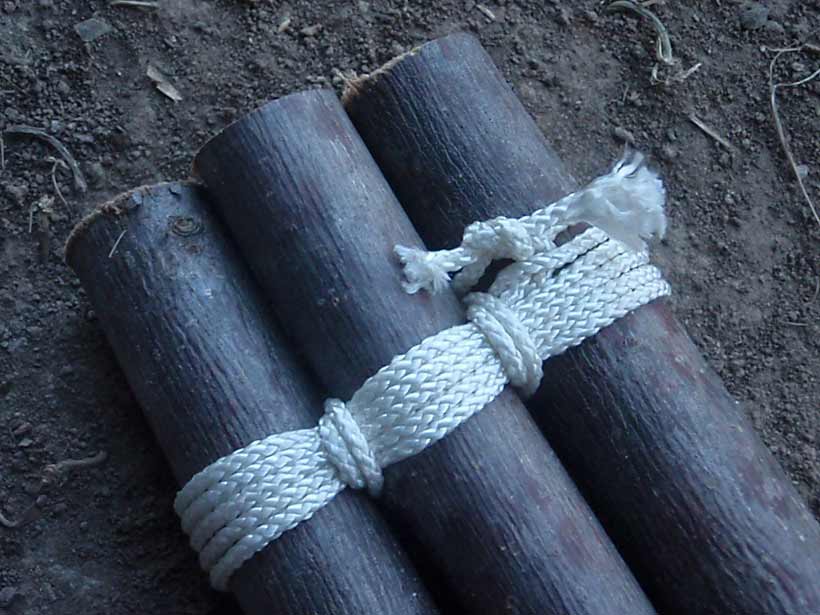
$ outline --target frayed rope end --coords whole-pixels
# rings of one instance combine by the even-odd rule
[[[667,223],[664,208],[666,192],[660,177],[645,165],[643,154],[629,150],[608,174],[595,180],[577,194],[577,200],[568,211],[568,222],[586,222],[600,229],[612,238],[620,241],[636,252],[645,248],[644,240],[665,235]]]
[[[436,261],[435,254],[422,249],[396,245],[394,251],[403,267],[404,280],[401,284],[407,293],[414,294],[423,289],[429,291],[434,294],[442,291],[450,285],[450,278],[448,272]]]
[[[644,156],[635,150],[628,150],[607,174],[594,180],[583,189],[519,221],[497,218],[496,228],[487,224],[483,226],[496,230],[490,246],[467,245],[466,234],[461,246],[455,250],[432,252],[404,246],[395,246],[395,252],[403,266],[404,274],[403,288],[411,294],[424,290],[434,293],[441,292],[451,284],[450,273],[464,271],[465,265],[483,263],[481,271],[494,259],[512,256],[516,260],[526,259],[532,252],[532,237],[527,234],[537,230],[534,220],[539,215],[548,217],[550,211],[561,211],[549,222],[553,227],[581,223],[586,223],[598,228],[615,240],[635,251],[645,250],[645,240],[664,236],[667,224],[664,209],[666,193],[660,177],[646,166]],[[459,259],[452,258],[455,251],[460,251]],[[530,229],[524,227],[522,222],[530,225]],[[471,258],[463,259],[466,253]],[[552,241],[552,235],[546,239]]]

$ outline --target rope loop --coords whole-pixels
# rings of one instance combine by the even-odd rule
[[[325,401],[325,413],[319,421],[319,437],[327,458],[336,469],[342,482],[355,489],[367,488],[369,493],[375,497],[380,494],[383,483],[382,469],[361,429],[343,401],[331,398]]]
[[[517,316],[515,312],[500,299],[491,294],[475,292],[466,296],[464,300],[468,306],[467,319],[480,329],[498,355],[505,372],[510,382],[519,389],[522,394],[529,398],[537,389],[543,376],[542,361],[530,332]]]

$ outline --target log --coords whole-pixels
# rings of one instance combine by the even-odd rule
[[[205,208],[203,189],[188,183],[168,183],[134,189],[99,207],[75,228],[66,247],[67,260],[80,278],[111,345],[180,485],[208,464],[238,448],[274,432],[313,426],[322,411],[322,398],[300,361],[288,350],[258,290],[222,227]],[[231,589],[248,615],[279,613],[396,613],[420,615],[437,612],[427,592],[395,537],[369,500],[357,493],[341,494],[310,521],[285,534],[242,566],[231,579]]]
[[[244,117],[207,143],[195,158],[195,175],[205,181],[221,217],[225,220],[294,345],[298,345],[331,395],[347,401],[369,376],[426,337],[463,321],[463,312],[453,293],[432,297],[405,295],[400,286],[400,273],[392,253],[395,243],[419,245],[418,237],[332,91],[311,91],[281,98]],[[376,502],[426,571],[430,571],[435,592],[449,602],[454,612],[631,615],[654,612],[513,391],[505,390],[496,401],[423,452],[385,468],[383,494]]]
[[[642,307],[571,350],[545,362],[542,386],[528,407],[658,609],[665,613],[820,614],[820,528],[747,419],[662,300]],[[518,217],[559,198],[578,186],[474,37],[458,33],[424,45],[364,79],[352,83],[345,96],[346,109],[424,241],[432,248],[455,247],[466,224],[501,215]]]

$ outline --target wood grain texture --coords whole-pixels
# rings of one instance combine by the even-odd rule
[[[756,434],[748,420],[662,301],[640,308],[575,348],[545,362],[542,388],[527,406],[660,611],[672,614],[812,615],[820,612],[820,528]],[[520,216],[569,192],[577,186],[475,38],[459,33],[422,46],[370,77],[353,83],[345,98],[347,111],[424,241],[433,248],[456,246],[467,223],[500,215]]]
[[[180,485],[212,461],[270,433],[314,426],[322,410],[322,396],[286,347],[266,306],[227,236],[205,207],[202,190],[190,184],[170,183],[136,189],[101,207],[75,229],[67,247],[67,260],[78,274],[132,388],[161,445]],[[234,574],[230,586],[248,615],[370,613],[428,614],[436,612],[429,596],[389,528],[365,496],[347,490],[311,519],[290,531],[255,556]],[[123,230],[124,234],[111,257],[107,256]]]
[[[418,237],[332,91],[313,91],[284,97],[239,120],[207,144],[195,158],[195,173],[205,181],[219,210],[272,303],[290,338],[299,346],[331,394],[346,400],[374,372],[427,336],[464,321],[461,307],[453,294],[407,296],[400,287],[400,273],[392,253],[395,243],[419,244]],[[458,613],[651,614],[651,607],[515,394],[507,389],[495,402],[430,448],[385,470],[385,488],[378,504],[426,571],[436,575],[435,589]]]

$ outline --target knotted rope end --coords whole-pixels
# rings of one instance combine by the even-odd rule
[[[450,278],[447,270],[437,261],[435,253],[420,249],[406,246],[396,245],[394,251],[403,267],[404,278],[402,285],[408,294],[414,294],[422,290],[426,290],[434,294],[442,291],[450,285]]]
[[[520,219],[497,218],[472,224],[465,231],[462,243],[455,249],[432,252],[404,246],[395,246],[395,252],[403,265],[404,276],[403,287],[410,295],[425,289],[433,294],[450,287],[452,272],[454,286],[464,294],[480,279],[492,260],[508,258],[518,261],[529,259],[534,253],[554,248],[554,236],[569,224],[586,223],[598,228],[611,238],[624,244],[633,251],[639,252],[645,249],[645,241],[654,237],[663,237],[666,231],[665,188],[658,174],[646,166],[644,155],[630,148],[608,173],[594,180],[583,189]]]

